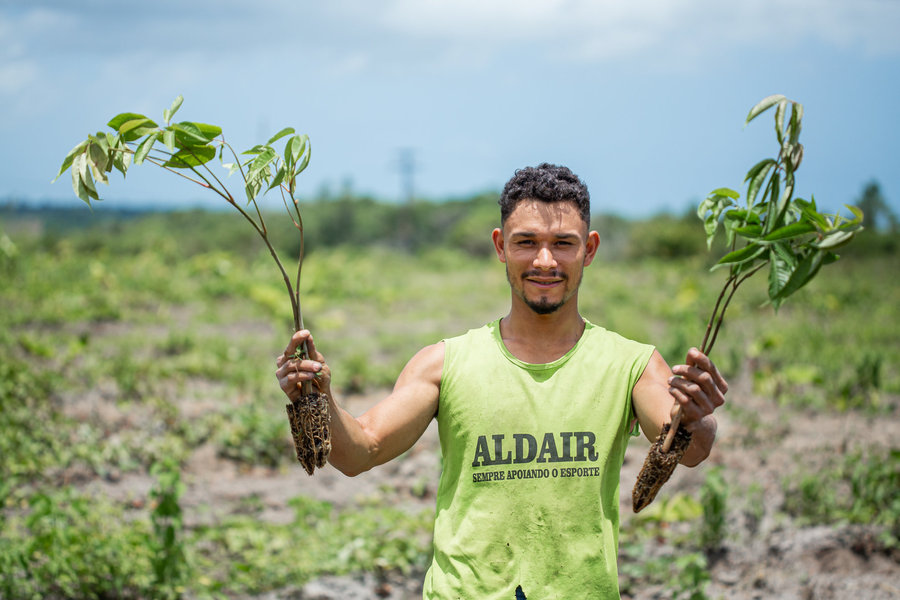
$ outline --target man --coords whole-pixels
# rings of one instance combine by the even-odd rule
[[[498,259],[505,264],[511,291],[510,313],[487,326],[421,349],[403,369],[391,394],[357,419],[336,404],[330,390],[331,373],[306,330],[296,333],[277,363],[279,384],[290,398],[297,398],[301,381],[314,380],[329,397],[333,446],[329,461],[350,477],[397,457],[415,443],[433,418],[437,418],[443,458],[434,529],[434,556],[424,584],[424,598],[533,598],[619,598],[616,564],[619,516],[619,475],[629,435],[637,434],[635,420],[648,438],[654,441],[677,401],[683,408],[682,426],[694,435],[682,462],[692,467],[707,458],[717,431],[712,411],[723,403],[727,384],[707,357],[692,348],[685,364],[670,368],[653,347],[626,339],[584,320],[576,302],[584,268],[593,261],[600,241],[597,231],[589,231],[590,214],[588,189],[568,168],[545,164],[517,171],[501,193],[501,227],[491,234]],[[286,360],[308,338],[311,360]]]

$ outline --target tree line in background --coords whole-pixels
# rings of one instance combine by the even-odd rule
[[[349,188],[339,195],[324,194],[303,204],[305,223],[310,234],[306,241],[308,252],[339,246],[363,247],[382,246],[413,252],[441,246],[452,246],[474,256],[487,257],[493,253],[489,231],[499,225],[498,194],[484,193],[464,199],[441,202],[384,203],[367,196],[354,195]],[[73,203],[71,208],[18,206],[9,200],[6,206],[0,206],[0,222],[8,228],[15,222],[31,222],[50,243],[55,235],[74,229],[95,228],[96,235],[81,238],[81,244],[105,247],[112,243],[120,245],[118,252],[136,252],[147,245],[156,230],[180,240],[180,252],[188,255],[212,250],[209,244],[254,253],[259,249],[254,232],[229,213],[196,209],[166,213],[147,212],[133,209],[91,210]],[[670,259],[709,255],[703,233],[693,208],[688,208],[683,215],[663,214],[635,220],[595,210],[591,227],[598,230],[602,239],[601,253],[605,258],[626,259]],[[855,204],[864,212],[866,229],[854,245],[843,250],[844,255],[889,254],[897,253],[897,234],[900,229],[900,221],[886,200],[878,183],[874,181],[866,184]],[[290,256],[299,251],[290,223],[273,220],[271,227],[275,245]],[[141,216],[145,235],[124,240],[104,234],[121,227],[122,222]],[[204,236],[189,235],[200,224],[214,235]]]

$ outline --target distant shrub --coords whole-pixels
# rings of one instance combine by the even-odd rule
[[[705,254],[707,250],[702,228],[695,217],[691,218],[680,218],[664,215],[645,220],[636,222],[632,224],[627,244],[627,258],[634,259],[652,258],[661,259],[675,259]]]

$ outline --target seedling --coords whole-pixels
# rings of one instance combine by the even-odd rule
[[[96,181],[109,185],[108,174],[115,168],[125,177],[130,166],[149,163],[211,191],[233,207],[257,232],[271,255],[283,279],[291,303],[294,331],[304,328],[299,289],[304,255],[304,227],[296,191],[296,178],[308,167],[312,147],[306,134],[297,134],[293,128],[283,128],[266,142],[242,152],[243,160],[226,140],[220,127],[203,123],[184,121],[173,124],[172,119],[184,100],[180,95],[163,114],[164,125],[160,125],[144,115],[133,113],[120,113],[106,124],[112,131],[90,135],[70,151],[64,160],[54,181],[70,168],[74,193],[90,206],[92,200],[100,201]],[[298,459],[309,474],[324,464],[330,449],[329,417],[326,396],[305,381],[301,399],[286,405]],[[295,276],[292,280],[269,237],[269,232],[258,201],[273,188],[280,192],[286,211],[299,233],[300,245]],[[239,172],[242,190],[234,195],[219,176],[210,167],[216,157],[229,176]],[[282,151],[278,152],[272,144],[284,140]]]
[[[803,145],[799,143],[803,106],[780,95],[772,95],[763,99],[750,110],[745,125],[769,109],[775,107],[775,129],[779,150],[775,158],[767,158],[754,165],[746,174],[747,191],[745,205],[739,204],[740,193],[728,188],[714,189],[698,207],[698,216],[704,223],[708,247],[711,248],[720,225],[724,228],[728,250],[711,269],[728,269],[728,276],[719,294],[707,325],[701,349],[704,354],[709,355],[717,338],[727,308],[739,286],[768,265],[768,301],[777,310],[784,301],[812,280],[822,266],[838,260],[836,249],[850,242],[862,228],[863,214],[857,207],[845,205],[854,216],[848,217],[819,213],[813,196],[809,201],[793,197],[795,174],[803,159]],[[652,502],[657,492],[669,478],[690,443],[690,433],[679,428],[681,413],[680,404],[673,412],[671,424],[667,424],[650,450],[633,490],[633,511],[638,512]]]

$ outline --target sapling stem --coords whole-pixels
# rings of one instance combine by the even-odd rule
[[[258,145],[244,153],[259,155],[243,164],[234,148],[225,140],[221,128],[203,123],[185,122],[172,124],[170,120],[183,101],[180,95],[164,114],[165,126],[159,127],[149,118],[131,113],[121,113],[106,124],[116,133],[91,135],[71,150],[64,160],[54,181],[67,170],[72,169],[72,183],[75,194],[90,206],[91,200],[100,200],[93,179],[108,184],[107,174],[115,167],[124,176],[136,157],[215,193],[233,207],[254,229],[263,241],[281,274],[291,302],[294,332],[304,329],[300,298],[300,284],[305,248],[305,234],[298,200],[294,196],[297,176],[308,166],[311,149],[307,135],[297,135],[293,128],[284,128],[263,145]],[[314,394],[311,382],[305,380],[302,386],[303,397],[293,401],[287,407],[298,458],[308,473],[323,466],[330,450],[329,415],[326,396],[320,391]],[[278,186],[287,211],[300,235],[300,246],[295,282],[291,278],[269,237],[269,230],[258,197]],[[220,163],[226,147],[234,159],[234,165],[229,165],[231,173],[239,171],[248,206],[242,206],[208,163],[218,154]],[[290,358],[308,358],[311,345],[306,340]],[[271,144],[289,134],[294,134],[285,144],[282,158]],[[288,205],[285,192],[289,195],[292,206]]]
[[[740,285],[767,264],[767,260],[752,269],[742,277],[738,278],[738,274],[733,274],[727,279],[720,292],[712,314],[709,319],[703,341],[701,345],[701,352],[709,357],[723,323],[726,310]],[[661,452],[668,453],[680,425],[683,409],[678,405],[673,413],[670,427],[662,446]]]

